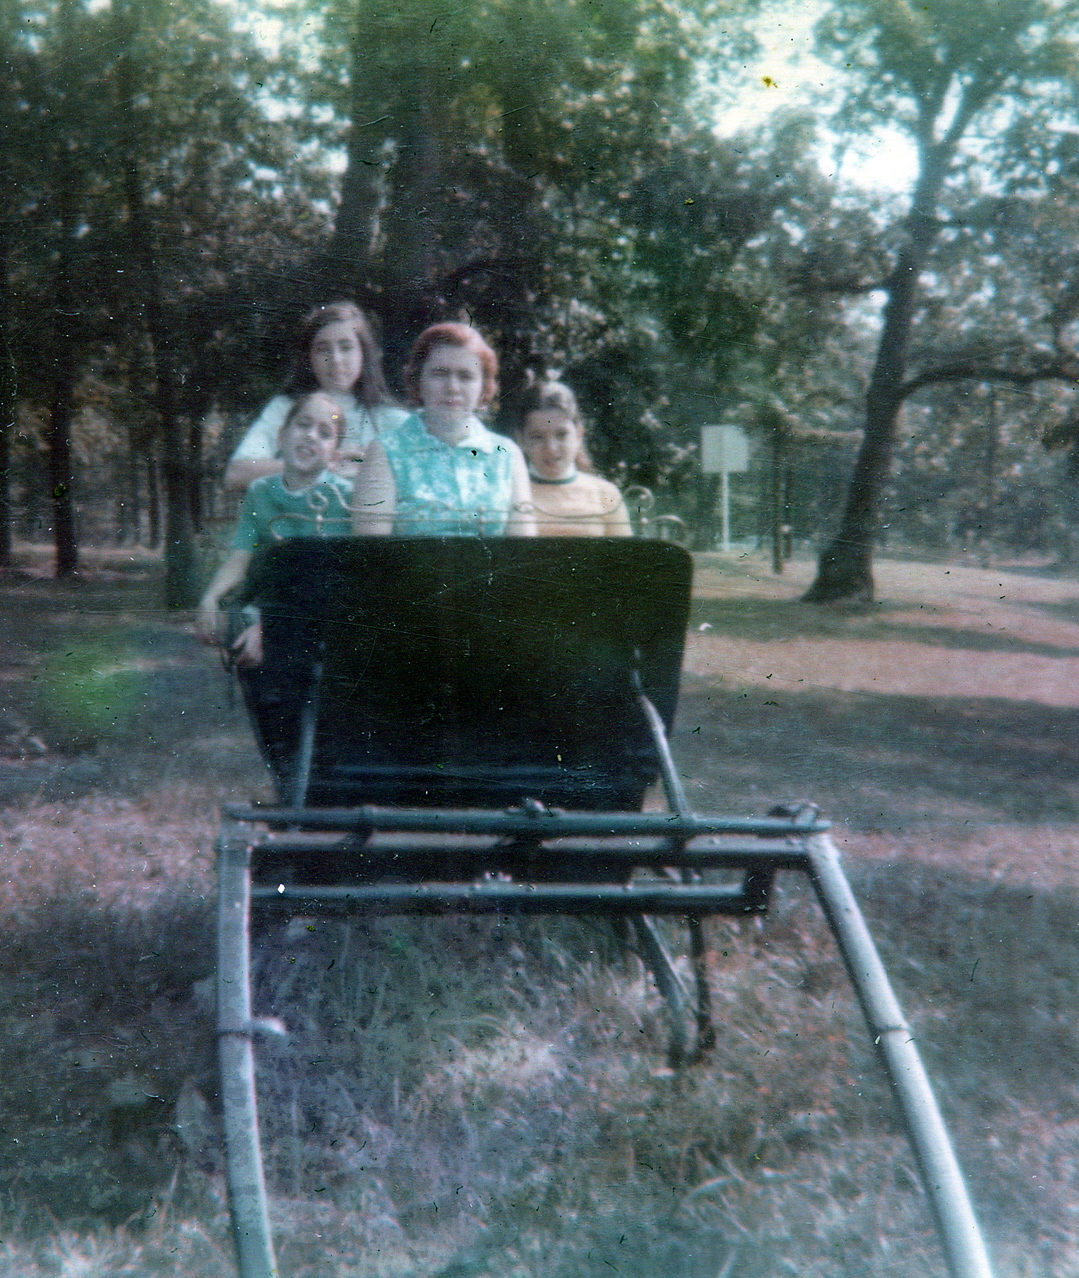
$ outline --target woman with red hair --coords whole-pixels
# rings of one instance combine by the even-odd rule
[[[535,535],[527,470],[522,452],[512,440],[487,430],[476,414],[497,395],[498,357],[476,329],[462,323],[440,323],[427,328],[415,341],[403,375],[408,398],[417,410],[397,427],[380,435],[370,446],[354,482],[353,527],[357,534],[516,536]]]

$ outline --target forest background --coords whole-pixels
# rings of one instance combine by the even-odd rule
[[[163,544],[169,606],[188,606],[198,585],[200,548],[227,515],[216,487],[224,460],[251,415],[283,379],[297,317],[316,300],[352,295],[378,319],[394,386],[410,339],[430,320],[462,315],[488,332],[504,359],[502,423],[527,372],[561,371],[586,405],[598,467],[624,485],[644,484],[692,526],[697,548],[713,545],[717,477],[700,473],[700,426],[740,423],[754,439],[754,467],[734,487],[737,532],[763,538],[785,526],[821,555],[811,599],[870,598],[875,544],[1075,557],[1079,527],[1079,329],[1077,12],[1061,0],[928,1],[862,0],[820,5],[813,38],[832,74],[816,95],[731,133],[722,124],[748,92],[760,36],[785,10],[722,0],[402,0],[390,8],[368,0],[1,0],[0,27],[0,563],[10,561],[13,538],[54,540],[58,576],[76,572],[80,544]],[[909,191],[858,184],[857,156],[881,136],[902,137],[913,158]]]

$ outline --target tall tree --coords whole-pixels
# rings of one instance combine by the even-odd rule
[[[349,121],[348,164],[332,243],[319,280],[324,292],[353,291],[381,315],[392,362],[422,322],[463,309],[497,332],[511,371],[527,354],[521,333],[549,295],[554,246],[567,221],[554,225],[554,211],[582,214],[573,192],[594,204],[619,191],[625,199],[644,163],[657,162],[665,150],[670,118],[679,117],[695,80],[694,54],[707,48],[708,20],[721,10],[712,0],[695,0],[676,9],[658,0],[621,0],[614,4],[587,4],[579,0],[494,0],[490,3],[406,0],[391,7],[363,0],[329,9],[329,28],[350,55],[349,96],[337,104]]]
[[[62,578],[73,575],[79,566],[74,501],[71,429],[75,411],[75,392],[79,369],[82,303],[75,275],[86,182],[81,153],[85,143],[79,119],[79,88],[85,88],[86,63],[79,50],[84,35],[76,0],[60,0],[57,17],[58,41],[52,52],[48,74],[53,124],[52,150],[56,166],[51,202],[56,249],[51,334],[52,353],[52,390],[49,414],[49,466],[56,576]]]
[[[964,199],[1004,183],[1026,159],[1017,141],[1074,107],[1078,66],[1075,7],[1063,0],[1000,0],[991,4],[930,0],[914,6],[903,0],[852,0],[830,11],[819,26],[819,46],[842,63],[849,92],[836,127],[863,135],[887,125],[905,130],[915,145],[918,166],[907,213],[897,230],[890,269],[882,279],[856,281],[859,291],[879,290],[884,297],[879,340],[866,394],[864,434],[838,530],[821,555],[817,575],[805,597],[812,601],[867,600],[873,596],[872,560],[882,490],[888,476],[902,403],[919,385],[948,375],[942,367],[912,380],[908,375],[912,337],[922,318],[920,289],[944,230],[965,218]],[[852,281],[832,279],[826,271],[818,282],[821,291],[847,289]],[[1011,145],[993,146],[994,134]]]
[[[165,311],[152,222],[148,209],[140,161],[143,148],[141,140],[144,133],[153,134],[153,118],[138,106],[149,101],[141,75],[137,54],[143,7],[141,0],[118,0],[114,7],[116,38],[119,52],[116,74],[119,111],[118,156],[121,183],[130,236],[131,258],[152,362],[153,402],[160,431],[166,509],[165,528],[165,604],[171,608],[192,607],[198,598],[197,563],[188,455],[177,411],[177,381],[173,342]]]
[[[13,314],[11,280],[11,263],[19,220],[18,193],[25,175],[26,156],[33,153],[25,126],[26,81],[30,67],[30,59],[19,35],[19,6],[12,0],[1,0],[0,5],[0,207],[0,569],[11,563],[13,537],[12,468],[12,439],[15,428],[18,384],[12,338]]]

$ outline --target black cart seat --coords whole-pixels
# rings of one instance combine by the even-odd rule
[[[304,711],[318,701],[308,773],[301,800],[310,807],[384,803],[454,807],[502,807],[527,800],[584,810],[636,810],[659,767],[651,734],[638,706],[636,678],[670,730],[675,708],[691,586],[691,559],[685,551],[669,543],[597,538],[496,539],[371,537],[354,539],[296,539],[267,548],[252,567],[251,590],[262,608],[266,665],[245,679],[247,702],[283,801],[292,801],[301,760]]]

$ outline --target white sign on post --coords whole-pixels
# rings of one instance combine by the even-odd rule
[[[701,471],[706,474],[720,474],[721,480],[722,550],[726,553],[730,551],[730,498],[729,475],[733,473],[742,473],[748,470],[749,456],[748,436],[741,427],[734,425],[709,425],[701,427]]]
[[[701,465],[703,473],[710,474],[729,472],[741,473],[748,470],[749,451],[747,435],[741,427],[734,425],[706,425],[701,428]]]

